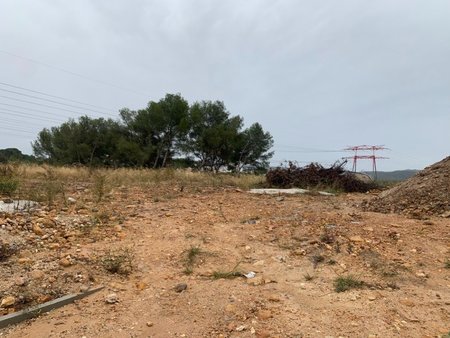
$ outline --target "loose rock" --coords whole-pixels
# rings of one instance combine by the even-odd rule
[[[174,288],[175,292],[180,293],[186,290],[187,288],[187,284],[183,283],[179,283],[181,284],[177,284]]]
[[[119,300],[117,294],[113,293],[108,295],[105,297],[105,302],[108,304],[114,304],[119,302]]]
[[[12,296],[8,296],[4,298],[3,298],[1,302],[0,306],[5,308],[6,307],[10,307],[15,304],[16,300],[16,298]]]

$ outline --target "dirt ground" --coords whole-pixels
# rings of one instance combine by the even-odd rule
[[[83,187],[74,189],[72,205],[57,211],[44,208],[32,214],[0,216],[3,240],[18,248],[0,263],[2,308],[3,314],[67,294],[103,285],[102,291],[41,316],[0,330],[1,337],[333,337],[446,337],[450,330],[450,220],[443,218],[412,219],[402,215],[365,212],[359,207],[363,200],[373,198],[366,194],[275,196],[250,194],[235,188],[183,189],[177,186],[166,186],[147,190],[135,188],[116,189],[109,199],[98,205],[92,202],[82,203]],[[105,270],[105,259],[121,253],[127,267],[115,274]],[[358,282],[358,287],[342,292],[335,292],[336,279],[349,277]],[[239,275],[254,271],[254,279]],[[6,299],[13,296],[12,306]]]

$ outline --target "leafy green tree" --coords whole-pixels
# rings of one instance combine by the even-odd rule
[[[201,169],[215,171],[225,166],[240,172],[245,165],[251,165],[258,168],[268,167],[268,161],[273,153],[269,151],[273,144],[272,136],[263,130],[261,125],[256,123],[243,131],[243,119],[239,116],[231,116],[221,101],[208,101],[196,102],[190,108],[187,101],[178,94],[168,94],[159,101],[150,101],[146,108],[134,111],[125,108],[120,111],[120,120],[116,121],[111,119],[81,117],[77,120],[71,119],[57,127],[42,129],[32,146],[36,157],[57,164],[73,164],[77,163],[90,166],[101,165],[116,167],[122,166],[165,167],[169,165],[186,165],[196,163]]]
[[[254,167],[256,169],[267,169],[269,165],[269,159],[273,156],[273,152],[268,151],[273,147],[273,138],[269,132],[265,132],[259,123],[254,123],[247,129],[240,133],[238,143],[237,141],[233,159],[233,169],[238,173],[247,165]]]
[[[235,147],[239,139],[239,132],[242,127],[243,122],[241,117],[237,116],[230,118],[229,113],[222,102],[218,101],[213,102],[209,101],[203,101],[192,104],[190,111],[190,129],[187,138],[183,144],[183,148],[186,154],[191,154],[199,160],[199,167],[206,170],[217,171],[223,166],[228,165],[232,159]]]
[[[179,95],[167,94],[164,99],[161,100],[157,103],[151,102],[147,108],[149,113],[150,123],[153,127],[154,135],[157,140],[156,148],[157,150],[157,154],[154,167],[165,167],[176,151],[176,143],[180,140],[184,138],[188,130],[188,118],[189,106],[188,102]]]
[[[116,151],[116,142],[121,136],[121,130],[118,123],[110,119],[106,120],[102,118],[94,119],[85,116],[81,116],[78,121],[71,119],[57,127],[46,128],[39,133],[37,139],[32,145],[34,153],[37,157],[47,159],[51,162],[59,164],[73,164],[77,163],[87,165],[102,165],[106,164],[111,165],[111,159]]]
[[[133,154],[134,154],[133,158],[143,166],[148,167],[152,167],[156,156],[156,148],[157,140],[153,129],[149,121],[149,114],[146,108],[144,109],[136,111],[132,111],[126,108],[120,111],[121,121],[123,127],[125,131],[125,139],[121,143],[120,148],[125,155],[129,149],[134,149]]]
[[[130,129],[130,138],[148,153],[147,164],[155,167],[165,167],[176,152],[177,144],[180,140],[184,138],[188,130],[188,121],[189,103],[179,94],[167,94],[164,98],[157,102],[150,101],[146,109],[136,111],[132,111],[125,109],[121,111],[122,122]]]

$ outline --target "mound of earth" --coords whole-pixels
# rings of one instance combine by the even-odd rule
[[[418,217],[428,215],[450,217],[450,156],[434,164],[417,173],[416,175],[390,189],[383,192],[376,198],[366,203],[364,206],[366,210],[387,213],[392,212],[405,214]]]

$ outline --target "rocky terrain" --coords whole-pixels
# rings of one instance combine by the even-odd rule
[[[399,213],[416,217],[420,217],[432,215],[450,218],[450,156],[441,161],[430,166],[419,172],[411,178],[383,192],[376,198],[366,204],[367,210],[382,212],[392,212]]]
[[[98,202],[91,199],[90,186],[75,182],[67,190],[63,200],[51,208],[42,204],[35,210],[0,214],[1,240],[0,285],[1,313],[6,314],[68,294],[103,285],[103,290],[74,303],[27,321],[0,330],[1,337],[293,337],[446,337],[450,330],[450,223],[448,219],[431,215],[424,219],[365,211],[361,207],[363,200],[374,198],[364,194],[276,196],[250,194],[234,187],[197,187],[181,185],[175,182],[143,187],[118,186]]]

